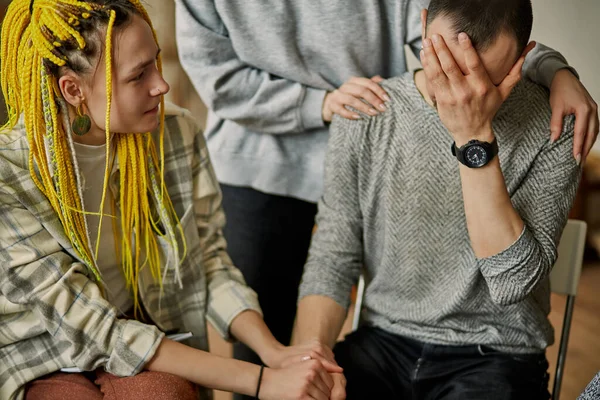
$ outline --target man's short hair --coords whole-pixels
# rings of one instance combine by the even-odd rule
[[[431,0],[428,10],[427,24],[429,25],[437,16],[444,16],[450,18],[457,33],[464,32],[468,34],[473,44],[478,51],[484,51],[493,44],[499,35],[503,32],[514,35],[518,44],[518,56],[523,51],[529,41],[533,20],[531,0]]]

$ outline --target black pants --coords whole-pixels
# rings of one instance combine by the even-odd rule
[[[221,185],[223,196],[223,205],[227,220],[224,234],[228,244],[228,252],[236,266],[241,270],[248,285],[257,292],[266,323],[276,338],[283,344],[289,344],[295,316],[299,284],[306,259],[317,209],[315,204],[292,198],[266,194],[249,188]],[[234,349],[234,358],[260,364],[260,358],[243,344],[235,344]],[[235,395],[236,400],[250,397]]]
[[[343,369],[347,380],[347,400],[369,400],[373,399],[446,400],[546,400],[551,398],[547,389],[548,381],[548,364],[544,353],[523,355],[501,353],[485,346],[447,346],[427,344],[392,334],[377,328],[365,326],[350,334],[334,348],[336,360]]]

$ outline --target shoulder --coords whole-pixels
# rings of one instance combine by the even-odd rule
[[[371,116],[360,113],[361,120],[349,120],[335,115],[332,125],[332,140],[336,141],[334,136],[340,136],[337,141],[347,143],[353,141],[362,147],[367,146],[371,143],[385,141],[399,128],[409,124],[409,120],[422,111],[420,107],[423,100],[415,85],[412,71],[399,76],[384,80],[380,84],[390,97],[390,101],[386,104],[387,110],[376,116]]]
[[[534,108],[530,109],[540,114],[549,115],[550,111],[549,98],[549,91],[543,86],[532,81],[527,78],[523,78],[514,88],[506,102],[511,108],[518,106],[522,106],[529,103]]]
[[[536,125],[549,127],[551,115],[551,110],[549,102],[549,93],[547,89],[540,85],[535,83],[528,79],[524,78],[513,88],[511,93],[497,113],[497,118],[508,120],[520,125],[526,124],[535,126]]]
[[[202,137],[202,130],[199,123],[189,110],[178,106],[165,100],[164,140],[167,151],[171,150],[175,152],[181,151],[181,148],[192,147],[196,142],[198,137]],[[158,128],[153,134],[155,142],[159,140],[158,133]]]
[[[526,134],[531,138],[537,138],[542,144],[549,140],[550,123],[552,115],[549,99],[549,91],[545,87],[534,82],[528,79],[524,78],[516,85],[511,94],[499,111],[497,116],[499,120],[504,122],[513,130],[518,131],[519,135]],[[562,136],[566,139],[573,139],[575,118],[571,115],[564,118]]]
[[[24,125],[20,120],[11,130],[0,131],[0,148],[11,148],[16,146],[20,146],[24,143],[27,144],[27,137]]]
[[[414,95],[418,93],[415,84],[413,71],[409,71],[401,75],[381,81],[381,85],[386,91],[390,97],[392,102],[397,102],[401,104],[412,104],[414,101]]]
[[[8,172],[7,169],[14,171],[18,169],[28,170],[29,145],[23,124],[19,123],[12,129],[4,132],[0,132],[0,175],[6,176]]]
[[[165,129],[167,129],[175,134],[179,133],[184,136],[195,136],[201,129],[199,122],[188,109],[183,108],[173,103],[165,101]]]
[[[423,115],[424,111],[429,108],[422,95],[417,88],[415,83],[414,72],[410,71],[396,77],[385,80],[381,84],[388,94],[391,100],[387,105],[388,110],[380,115],[384,118],[375,117],[374,122],[384,125],[394,124],[407,125],[418,115]]]

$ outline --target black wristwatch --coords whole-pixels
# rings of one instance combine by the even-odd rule
[[[457,147],[455,141],[452,145],[451,150],[453,155],[464,165],[470,168],[480,168],[488,164],[498,153],[498,146],[495,137],[492,143],[475,140],[471,140],[460,148]]]

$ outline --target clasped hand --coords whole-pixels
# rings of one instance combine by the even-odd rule
[[[307,343],[294,346],[276,346],[263,361],[272,369],[265,370],[259,398],[264,400],[277,399],[291,399],[341,400],[345,398],[343,370],[339,367],[335,361],[333,353],[329,347],[315,340]]]

